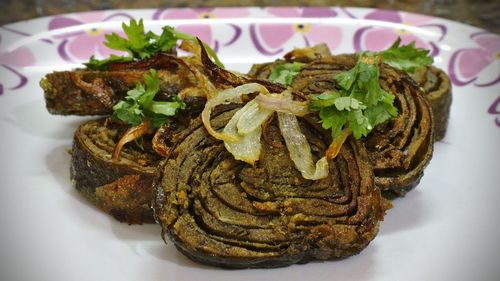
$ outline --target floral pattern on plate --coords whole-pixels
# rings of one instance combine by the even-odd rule
[[[188,8],[98,11],[54,16],[16,23],[0,27],[0,94],[18,91],[28,84],[37,83],[27,71],[28,67],[44,67],[48,64],[60,66],[87,61],[93,55],[99,58],[105,57],[112,53],[121,54],[107,48],[104,44],[104,34],[115,31],[123,36],[120,30],[120,22],[128,22],[130,18],[144,19],[147,29],[149,21],[170,20],[179,30],[197,35],[220,53],[224,61],[224,55],[251,63],[257,62],[252,58],[263,60],[271,56],[279,57],[294,47],[303,47],[325,42],[334,53],[368,50],[377,51],[387,48],[399,35],[405,44],[415,39],[417,47],[428,48],[435,57],[438,67],[446,68],[454,87],[473,87],[494,92],[488,106],[482,110],[486,114],[495,116],[495,127],[500,128],[500,99],[497,88],[500,84],[500,36],[468,26],[442,19],[411,13],[373,9],[332,7],[277,7],[255,8],[244,7],[240,8]],[[238,56],[244,48],[245,56]]]
[[[293,38],[298,37],[303,39],[303,46],[293,46],[298,47],[309,46],[320,43],[326,43],[330,50],[335,50],[339,45],[342,39],[342,29],[336,26],[317,24],[312,24],[304,22],[298,22],[294,24],[276,24],[272,23],[254,24],[250,25],[250,34],[252,42],[257,50],[264,55],[275,55],[283,52],[283,46]],[[299,8],[283,8],[276,7],[272,8],[266,8],[266,12],[275,17],[290,18],[328,18],[337,16],[337,12],[330,8],[309,7]]]
[[[497,127],[500,128],[500,94],[497,99],[492,103],[488,110],[488,113],[495,116],[495,120],[494,121]]]
[[[79,30],[74,32],[68,32],[54,36],[60,40],[58,47],[58,53],[66,62],[81,61],[87,61],[91,56],[102,57],[107,57],[111,54],[124,54],[121,52],[114,51],[104,46],[105,34],[112,33],[101,27],[90,26],[83,31]],[[77,14],[73,17],[67,16],[57,16],[51,19],[48,25],[48,29],[52,31],[80,25],[104,22],[120,19],[126,22],[133,17],[125,13],[113,13],[109,14],[105,12],[89,12]],[[124,37],[123,32],[118,31],[114,31]]]
[[[415,41],[417,47],[431,50],[431,55],[435,56],[439,54],[439,49],[435,41],[441,41],[448,31],[445,25],[433,23],[435,18],[423,15],[385,10],[374,10],[366,15],[363,19],[370,20],[389,22],[398,24],[396,28],[380,26],[369,26],[361,28],[356,31],[353,39],[355,51],[359,52],[363,50],[380,51],[388,48],[400,36],[403,45]],[[420,38],[411,32],[412,27],[416,27],[426,29],[431,29],[434,34],[437,34],[437,40],[428,41]]]
[[[250,13],[249,9],[241,8],[196,8],[190,9],[175,8],[171,9],[160,9],[155,12],[153,16],[153,20],[197,19],[204,20],[204,19],[227,18],[242,18],[247,17]],[[242,33],[242,28],[235,24],[228,24],[233,28],[231,36],[226,35],[216,34],[211,26],[206,24],[182,24],[175,27],[180,31],[195,35],[210,46],[217,52],[219,49],[221,44],[225,46],[229,46],[239,39]]]
[[[477,47],[473,48],[464,48],[456,50],[451,57],[448,69],[448,73],[453,84],[459,86],[463,86],[475,82],[474,85],[480,87],[486,87],[491,86],[500,82],[500,36],[487,32],[478,32],[470,35],[470,37]],[[486,77],[489,73],[494,75],[491,77]],[[485,73],[487,69],[492,70]]]
[[[5,91],[4,87],[11,91],[19,89],[26,85],[29,79],[18,69],[28,66],[34,65],[37,62],[34,55],[29,48],[25,47],[21,47],[9,52],[4,52],[0,53],[0,66],[8,73],[2,74],[0,82],[0,95],[2,95]],[[11,79],[4,79],[9,77],[13,77]]]

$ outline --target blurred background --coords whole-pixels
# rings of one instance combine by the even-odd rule
[[[139,0],[20,0],[0,0],[0,25],[27,19],[57,14],[94,10],[113,9],[127,9],[173,7],[218,7],[241,6],[345,6],[379,8],[420,13],[450,19],[479,27],[500,34],[500,0],[377,0],[342,0],[338,1],[326,0],[290,0],[286,1],[272,0]]]

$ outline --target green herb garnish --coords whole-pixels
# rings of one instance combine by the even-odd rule
[[[97,70],[103,70],[107,69],[108,64],[112,62],[122,62],[146,59],[151,57],[155,54],[161,52],[167,52],[175,48],[178,40],[185,40],[196,41],[196,37],[192,35],[176,31],[173,27],[167,26],[163,27],[161,35],[158,35],[150,31],[146,33],[144,29],[143,19],[138,21],[131,19],[129,25],[122,23],[122,28],[127,38],[122,37],[116,33],[106,34],[104,44],[110,49],[127,52],[129,56],[120,56],[112,55],[109,59],[98,60],[93,57],[85,65],[89,68]],[[220,67],[224,67],[212,48],[210,48],[207,44],[203,43],[208,53]]]
[[[310,111],[318,111],[324,129],[330,129],[334,140],[342,135],[343,130],[350,129],[356,139],[367,136],[375,126],[384,122],[398,115],[398,111],[394,104],[394,95],[382,89],[379,82],[380,66],[382,62],[404,71],[413,71],[417,68],[431,64],[434,60],[428,56],[429,51],[415,48],[415,41],[405,46],[400,45],[401,40],[398,38],[394,44],[387,50],[379,53],[369,52],[358,53],[356,57],[357,61],[353,68],[339,74],[335,77],[339,89],[325,92],[310,99]]]
[[[156,71],[152,68],[150,71],[151,75],[144,74],[144,79],[145,85],[138,83],[134,89],[128,91],[126,97],[113,106],[113,117],[131,125],[136,126],[143,122],[146,117],[150,121],[153,128],[157,128],[168,121],[170,116],[174,116],[179,109],[185,109],[185,104],[176,97],[171,101],[155,101],[154,98],[160,88],[160,81]]]
[[[338,91],[328,91],[312,98],[310,104],[310,110],[319,112],[323,128],[327,129],[331,129],[333,138],[338,137],[346,126],[351,129],[354,137],[358,139],[368,134],[376,125],[398,115],[397,108],[393,106],[394,96],[381,88],[379,81],[379,77],[378,56],[370,53],[362,53],[357,55],[357,63],[353,68],[348,71],[338,74],[335,78],[340,88]]]
[[[277,66],[273,68],[270,75],[269,76],[269,80],[274,82],[279,83],[285,86],[290,86],[294,78],[300,71],[305,64],[303,63],[298,62],[295,62],[291,63],[285,63]]]
[[[126,62],[131,61],[134,59],[132,57],[116,56],[118,55],[111,54],[110,58],[100,60],[95,58],[94,56],[91,56],[89,62],[83,64],[87,67],[91,69],[98,70],[106,70],[108,66],[109,63],[118,62]]]
[[[406,72],[414,72],[418,68],[429,65],[433,64],[433,57],[428,56],[429,50],[417,48],[415,46],[415,41],[413,41],[407,45],[400,45],[402,39],[398,38],[389,49],[386,50],[379,53],[384,63],[385,63],[395,68],[402,70]]]

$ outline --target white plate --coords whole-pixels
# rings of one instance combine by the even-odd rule
[[[181,9],[159,10],[134,10],[95,12],[41,18],[0,27],[0,124],[1,134],[0,157],[0,242],[1,248],[0,279],[7,280],[337,280],[496,280],[500,274],[500,218],[500,165],[500,37],[473,27],[446,20],[401,12],[336,7],[316,9],[286,8],[251,8],[200,10]],[[406,41],[416,39],[419,46],[431,48],[437,65],[448,72],[453,82],[453,101],[448,132],[445,139],[435,145],[435,154],[419,186],[405,197],[394,201],[394,208],[389,211],[375,240],[360,254],[341,261],[318,262],[268,270],[226,270],[196,264],[178,253],[172,244],[166,245],[161,241],[157,225],[131,226],[119,223],[84,200],[72,187],[69,178],[69,149],[74,129],[87,118],[53,116],[47,113],[38,81],[48,72],[77,66],[93,54],[100,56],[107,54],[102,45],[103,31],[119,30],[121,22],[130,18],[144,18],[147,29],[157,31],[167,23],[195,33],[218,50],[221,58],[230,69],[245,71],[254,63],[273,60],[292,48],[326,41],[335,53],[352,52],[356,50],[385,48],[399,35]]]

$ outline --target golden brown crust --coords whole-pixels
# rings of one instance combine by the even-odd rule
[[[157,176],[157,172],[160,159],[157,155],[143,151],[131,144],[125,147],[121,153],[119,161],[113,161],[111,156],[117,141],[123,128],[109,123],[104,118],[87,122],[81,125],[75,133],[72,151],[71,166],[71,177],[76,189],[93,202],[97,207],[110,214],[118,220],[132,224],[150,223],[154,222],[152,211],[149,205],[152,199],[152,183]]]
[[[285,146],[272,146],[263,141],[263,151],[255,167],[234,159],[221,142],[211,137],[204,128],[200,120],[195,120],[190,128],[183,131],[177,138],[171,154],[167,157],[155,198],[155,214],[165,234],[169,236],[179,250],[193,260],[217,266],[241,268],[252,267],[273,267],[306,262],[313,259],[329,259],[346,257],[357,253],[367,246],[376,234],[386,206],[382,202],[380,190],[374,186],[373,172],[364,146],[350,137],[335,160],[330,161],[330,177],[316,181],[305,180],[296,169],[288,154]],[[300,118],[301,129],[311,144],[314,157],[322,156],[332,138],[314,122]],[[218,130],[227,123],[236,110],[227,110],[213,115],[212,126]],[[272,136],[273,140],[284,142],[278,134]],[[269,130],[272,135],[280,130]],[[276,127],[276,123],[270,123],[269,127]]]

